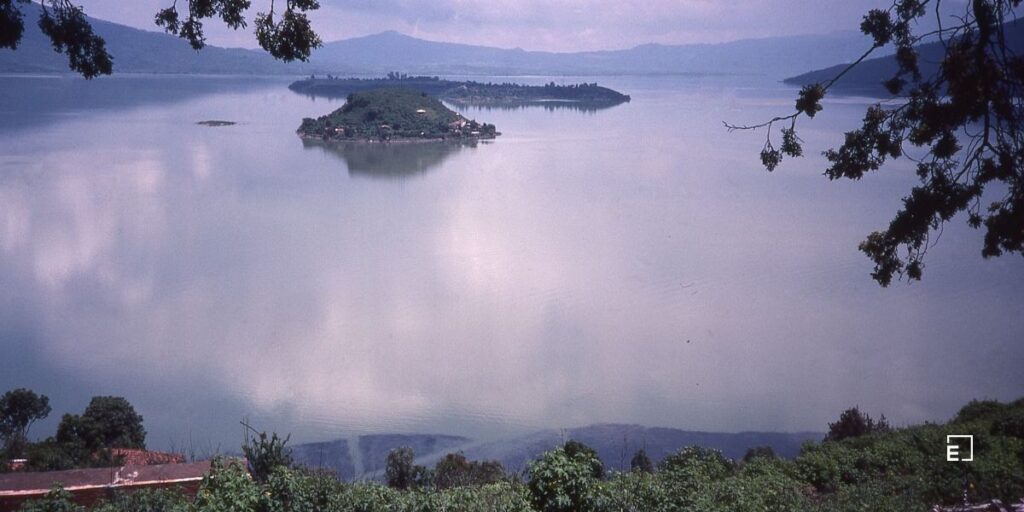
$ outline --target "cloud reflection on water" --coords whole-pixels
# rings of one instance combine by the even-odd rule
[[[509,136],[493,145],[454,150],[394,145],[369,155],[308,150],[295,142],[294,126],[279,121],[318,108],[299,97],[249,94],[201,99],[180,107],[148,106],[56,125],[0,140],[0,301],[3,306],[4,388],[27,382],[54,396],[117,393],[137,403],[158,443],[190,429],[230,443],[239,414],[251,414],[269,428],[295,432],[298,440],[327,438],[347,430],[378,431],[427,430],[475,434],[521,428],[621,421],[709,430],[818,429],[846,405],[859,404],[901,422],[937,419],[973,396],[1009,397],[1020,388],[1021,270],[1010,261],[985,262],[975,256],[971,231],[951,228],[932,256],[926,282],[883,290],[869,282],[855,242],[889,212],[876,196],[894,184],[874,182],[872,190],[832,185],[808,168],[770,177],[735,166],[750,155],[709,150],[720,137],[701,128],[720,115],[722,97],[695,102],[657,96],[598,118],[570,112],[494,112]],[[408,169],[424,179],[392,181],[338,179],[337,156],[353,173]],[[249,124],[213,132],[190,122],[217,108]],[[676,136],[666,141],[620,128],[656,121]],[[947,364],[952,358],[965,368],[951,379]],[[667,104],[683,111],[657,119]]]

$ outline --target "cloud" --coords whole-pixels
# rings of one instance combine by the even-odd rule
[[[679,0],[513,0],[502,2],[479,0],[436,0],[429,2],[410,0],[323,0],[321,9],[311,15],[315,27],[328,41],[392,30],[436,40],[536,50],[567,51],[626,48],[652,42],[670,44],[721,42],[743,38],[819,33],[841,30],[856,30],[863,15],[868,9],[888,7],[889,3],[881,0],[860,0],[845,2],[822,2],[818,0],[755,0],[747,1]],[[120,0],[91,0],[83,3],[86,11],[94,16],[150,30],[156,29],[152,22],[153,14],[167,3],[163,0],[142,0],[128,4]],[[210,42],[219,45],[255,47],[251,30],[233,32],[214,22],[207,29]],[[255,0],[248,16],[267,8],[268,0]]]

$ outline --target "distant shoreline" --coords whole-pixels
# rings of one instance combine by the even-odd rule
[[[559,85],[553,81],[543,85],[530,85],[507,82],[501,83],[449,80],[434,76],[408,76],[393,73],[381,78],[333,77],[319,78],[312,76],[288,85],[292,91],[313,96],[344,98],[349,94],[377,89],[398,87],[413,89],[433,96],[441,100],[461,105],[471,106],[475,105],[514,106],[557,104],[612,106],[631,101],[630,96],[594,83]]]

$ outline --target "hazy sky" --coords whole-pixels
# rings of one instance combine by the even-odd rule
[[[856,29],[863,14],[869,9],[890,6],[890,0],[508,0],[502,2],[475,0],[321,0],[322,8],[313,14],[314,28],[328,41],[394,30],[427,39],[533,50],[567,51],[626,48],[650,42],[673,44],[727,41],[744,38],[817,33]],[[96,17],[151,30],[154,13],[160,8],[171,4],[170,0],[80,0],[87,12]],[[218,24],[208,29],[209,42],[216,45],[253,47],[256,43],[250,29],[235,33]],[[253,0],[250,20],[255,12],[266,9],[271,0]],[[963,5],[963,0],[943,3],[950,7]]]

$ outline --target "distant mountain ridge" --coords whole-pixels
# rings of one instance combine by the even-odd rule
[[[510,49],[423,40],[391,31],[327,43],[313,53],[310,62],[281,63],[260,50],[209,46],[197,52],[181,39],[161,32],[142,30],[89,17],[97,34],[104,38],[113,57],[115,73],[152,73],[294,75],[317,73],[352,74],[378,74],[390,71],[399,71],[418,74],[520,75],[707,74],[757,75],[779,80],[800,72],[854,59],[870,44],[864,35],[854,32],[741,40],[727,43],[676,45],[646,44],[623,50],[564,53]],[[0,73],[68,73],[66,57],[55,52],[37,25],[39,9],[35,4],[17,5],[25,11],[25,35],[17,50],[0,49]]]
[[[509,49],[422,40],[392,31],[328,43],[314,53],[311,63],[321,66],[336,66],[337,72],[382,72],[398,70],[418,74],[520,74],[590,75],[625,74],[723,74],[758,75],[781,79],[794,73],[840,61],[853,61],[870,43],[862,34],[854,32],[741,40],[727,43],[678,45],[644,44],[630,49],[565,53]]]
[[[866,60],[857,65],[832,86],[832,90],[851,92],[857,92],[874,95],[889,96],[888,91],[883,87],[883,82],[893,77],[900,69],[894,56],[888,55]],[[927,77],[931,76],[938,70],[945,53],[945,49],[941,42],[933,42],[917,46],[919,65],[922,76]],[[804,85],[826,82],[837,76],[848,64],[837,64],[822,69],[818,69],[785,79],[784,82],[795,85]],[[1006,46],[1016,54],[1024,53],[1024,20],[1018,20],[1005,24]]]
[[[517,472],[524,470],[529,461],[569,439],[580,441],[594,448],[609,470],[629,470],[629,460],[638,449],[644,449],[655,463],[684,447],[695,445],[721,450],[728,457],[739,460],[750,447],[771,446],[778,455],[788,458],[797,456],[803,443],[810,440],[819,441],[825,436],[821,433],[802,432],[794,433],[762,432],[718,433],[618,424],[598,424],[563,431],[543,430],[497,441],[476,441],[464,437],[426,434],[395,434],[360,436],[348,439],[297,445],[293,454],[297,462],[310,466],[334,469],[342,479],[381,477],[389,450],[402,446],[411,446],[415,452],[417,464],[433,467],[446,453],[461,452],[470,460],[499,460],[508,471]],[[359,447],[356,454],[351,446]],[[360,464],[353,462],[357,456]]]
[[[274,75],[307,73],[314,68],[305,63],[286,63],[277,61],[263,51],[208,46],[199,51],[193,50],[187,42],[175,36],[159,32],[143,30],[89,17],[95,32],[106,41],[107,50],[113,57],[113,73],[150,73]],[[24,35],[16,50],[0,49],[0,73],[69,73],[67,56],[54,51],[51,42],[41,31],[37,23],[40,11],[37,4],[16,4],[24,13]]]

